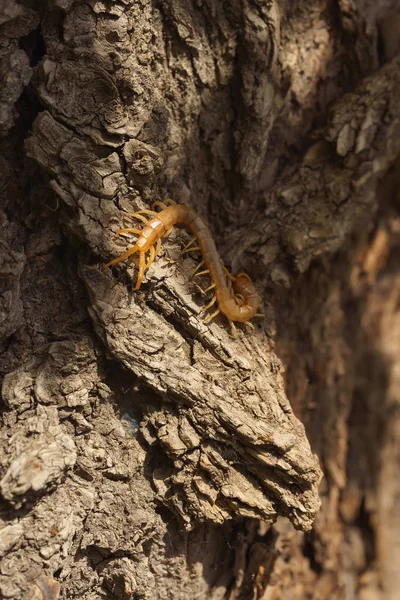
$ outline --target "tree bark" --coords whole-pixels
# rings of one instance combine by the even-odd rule
[[[112,1],[50,0],[43,2],[4,0],[0,8],[0,374],[2,378],[2,425],[0,436],[0,598],[232,599],[395,600],[400,584],[396,561],[400,558],[399,483],[400,251],[400,3],[320,0],[306,5],[280,0],[128,0]],[[139,291],[131,291],[137,275],[135,261],[105,270],[104,263],[124,252],[134,239],[114,235],[119,228],[137,226],[128,214],[169,198],[189,204],[210,223],[222,258],[233,273],[248,271],[262,299],[263,318],[234,338],[222,316],[205,324],[201,308],[207,303],[190,277],[198,261],[180,252],[190,237],[180,228],[171,232]]]

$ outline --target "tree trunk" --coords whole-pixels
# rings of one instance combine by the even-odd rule
[[[281,0],[47,0],[2,0],[0,7],[0,374],[2,378],[2,427],[0,431],[0,598],[167,599],[396,600],[400,586],[397,562],[400,558],[400,277],[400,2],[349,1],[300,3]],[[236,338],[221,314],[207,324],[202,309],[207,302],[195,282],[208,287],[207,276],[190,277],[201,257],[180,251],[190,238],[183,229],[173,228],[138,291],[131,291],[137,276],[137,258],[106,270],[103,265],[133,245],[135,236],[114,235],[119,228],[139,227],[131,213],[169,199],[192,206],[210,225],[221,257],[232,272],[247,271],[261,296],[263,317],[238,327]]]

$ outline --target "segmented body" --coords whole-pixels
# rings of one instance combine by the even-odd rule
[[[220,311],[232,322],[246,322],[256,315],[260,303],[260,299],[248,275],[241,273],[233,278],[224,266],[220,258],[210,231],[203,219],[189,206],[173,204],[157,213],[153,211],[141,211],[132,214],[147,223],[142,230],[132,229],[121,229],[118,233],[136,233],[139,237],[134,246],[119,257],[109,262],[106,266],[110,266],[129,258],[135,253],[139,252],[139,271],[137,283],[135,289],[140,287],[145,270],[149,268],[158,252],[161,238],[167,234],[173,226],[180,225],[191,231],[197,240],[198,246],[192,250],[197,249],[201,251],[203,259],[201,265],[205,264],[206,270],[201,273],[208,273],[213,283],[208,289],[215,289],[215,296],[206,308],[209,308],[217,300],[219,309],[212,314],[211,318]],[[143,212],[154,217],[147,221],[143,216]],[[145,255],[149,250],[150,254],[149,262],[145,263]],[[163,207],[166,205],[158,201],[157,205]]]

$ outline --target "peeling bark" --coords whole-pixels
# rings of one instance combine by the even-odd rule
[[[0,598],[186,598],[395,599],[399,580],[391,560],[398,545],[397,372],[399,359],[398,294],[400,110],[400,42],[394,26],[400,15],[399,2],[315,2],[309,6],[281,1],[235,0],[228,2],[183,0],[6,2],[0,8],[0,372],[2,379],[2,425],[0,436]],[[223,258],[233,272],[248,270],[263,300],[264,317],[252,331],[243,325],[235,339],[221,317],[205,325],[201,310],[205,302],[190,277],[196,261],[179,253],[188,235],[178,228],[170,234],[138,293],[130,291],[136,276],[134,262],[106,270],[103,264],[123,251],[131,241],[114,232],[133,223],[129,213],[169,197],[190,204],[210,222]]]

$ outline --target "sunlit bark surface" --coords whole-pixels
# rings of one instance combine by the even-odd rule
[[[121,0],[117,1],[47,0],[3,0],[0,6],[0,375],[1,379],[0,480],[0,598],[49,600],[53,598],[302,600],[397,600],[400,587],[400,441],[400,2],[247,0]],[[137,275],[136,259],[106,270],[103,264],[125,251],[135,238],[115,235],[117,229],[142,226],[128,214],[168,198],[191,205],[210,225],[222,258],[232,273],[248,272],[261,296],[263,316],[233,337],[222,315],[206,325],[202,308],[209,300],[198,289],[210,285],[206,275],[194,280],[190,276],[201,258],[197,253],[180,255],[190,236],[181,229],[172,230],[138,292],[131,292]]]

